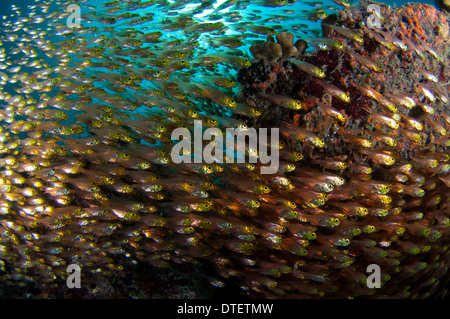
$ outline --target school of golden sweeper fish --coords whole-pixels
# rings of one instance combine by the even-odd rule
[[[240,294],[261,298],[372,297],[417,298],[446,296],[449,278],[450,188],[449,36],[449,17],[430,6],[413,4],[395,9],[379,4],[381,27],[366,23],[373,13],[367,10],[368,1],[352,5],[346,1],[227,0],[223,1],[80,1],[81,27],[67,26],[74,12],[67,9],[71,1],[31,1],[26,7],[12,6],[12,14],[3,16],[0,49],[0,284],[4,293],[13,286],[25,290],[34,284],[43,291],[65,286],[68,264],[79,264],[84,278],[112,278],[143,262],[149,269],[176,268],[185,263],[210,269],[206,279],[218,289],[231,282],[239,287]],[[252,128],[280,128],[280,142],[269,146],[279,148],[280,164],[276,174],[260,174],[261,163],[174,163],[170,153],[176,142],[170,136],[177,127],[194,131],[194,120],[201,120],[204,128],[234,129],[245,132]],[[367,288],[368,265],[377,263],[381,270],[381,289]],[[249,149],[247,155],[260,155],[257,150]]]

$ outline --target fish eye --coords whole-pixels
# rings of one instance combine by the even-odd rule
[[[291,171],[295,169],[295,165],[293,164],[289,164],[285,167],[287,167],[287,169]]]
[[[414,192],[414,196],[415,195],[419,197],[423,197],[425,193],[424,190],[418,190]]]
[[[149,162],[145,161],[143,163],[142,161],[139,165],[141,169],[142,168],[145,169],[150,167],[151,166]]]

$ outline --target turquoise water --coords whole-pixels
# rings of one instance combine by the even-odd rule
[[[238,7],[218,9],[225,1],[189,1],[172,9],[169,6],[182,1],[169,1],[165,4],[155,5],[145,9],[129,10],[135,14],[148,15],[152,17],[152,21],[136,25],[129,24],[130,20],[125,19],[109,25],[104,21],[117,14],[101,5],[107,2],[98,0],[80,3],[82,24],[83,28],[69,32],[65,27],[66,16],[58,16],[52,20],[47,34],[41,38],[64,48],[70,52],[67,59],[60,59],[58,55],[65,56],[64,52],[40,52],[42,67],[55,71],[54,77],[61,74],[72,79],[78,68],[84,72],[87,80],[76,82],[89,86],[90,91],[78,93],[79,86],[65,94],[69,106],[54,101],[45,111],[56,111],[61,107],[67,114],[67,119],[59,121],[65,126],[80,125],[86,130],[79,134],[71,134],[63,128],[46,128],[48,118],[36,124],[44,133],[44,146],[36,151],[29,151],[32,147],[26,148],[32,160],[38,158],[41,162],[43,167],[42,179],[48,178],[48,185],[64,188],[55,182],[54,171],[47,167],[46,156],[39,158],[48,145],[64,146],[66,142],[76,156],[59,159],[49,163],[58,167],[65,163],[70,163],[60,169],[71,172],[78,156],[88,163],[86,171],[75,173],[89,181],[93,176],[99,180],[106,175],[99,174],[98,170],[109,169],[107,162],[113,167],[124,165],[133,180],[139,180],[139,174],[148,161],[136,163],[121,158],[129,155],[137,145],[151,145],[155,148],[145,148],[136,158],[146,158],[154,154],[161,155],[155,151],[170,146],[170,140],[165,139],[163,134],[157,135],[160,131],[164,133],[178,125],[189,125],[194,117],[188,112],[191,108],[197,112],[199,117],[206,121],[216,116],[222,128],[242,123],[240,119],[246,116],[246,112],[236,115],[231,99],[239,95],[241,88],[239,84],[232,87],[220,87],[212,83],[218,77],[223,77],[230,81],[237,81],[237,75],[242,66],[248,66],[253,57],[249,47],[255,44],[262,44],[267,40],[267,33],[292,32],[296,40],[322,37],[321,21],[314,16],[315,10],[323,10],[326,15],[330,15],[343,8],[332,1],[298,1],[294,4],[281,7],[270,7],[257,5],[252,1],[240,1]],[[265,188],[258,184],[256,191],[252,187],[259,177],[247,174],[240,185],[242,175],[239,170],[231,171],[229,180],[222,181],[220,168],[215,167],[217,175],[208,172],[203,175],[190,169],[197,168],[175,166],[159,167],[165,165],[160,156],[156,158],[162,162],[156,162],[154,172],[161,175],[161,181],[169,190],[169,198],[162,198],[161,211],[166,214],[165,208],[170,212],[163,217],[174,218],[171,224],[179,235],[192,230],[188,228],[179,228],[179,215],[171,216],[174,211],[178,212],[195,208],[198,219],[196,223],[202,222],[199,211],[210,204],[202,200],[209,195],[202,189],[190,192],[192,186],[186,182],[192,180],[216,184],[221,186],[228,183],[238,190],[230,197],[224,197],[220,188],[214,193],[216,189],[212,188],[213,199],[222,202],[226,199],[231,201],[233,205],[247,210],[250,216],[253,212],[246,206],[255,204],[247,199],[260,194]],[[75,191],[74,199],[61,196],[55,196],[62,204],[56,205],[60,210],[69,209],[69,214],[75,214],[76,207],[93,208],[106,206],[110,211],[110,219],[125,227],[134,226],[127,223],[137,218],[133,209],[143,203],[152,205],[161,199],[154,194],[142,196],[142,192],[137,194],[129,195],[126,187],[128,182],[135,187],[137,182],[130,182],[129,175],[123,178],[124,182],[111,185],[103,185],[109,198],[101,198],[85,180],[73,179],[62,173],[60,179],[68,182]],[[113,254],[120,255],[123,250],[129,251],[117,265],[107,260],[104,264],[112,269],[119,269],[124,264],[136,262],[132,257],[136,243],[129,244],[128,238],[135,236],[133,230],[125,231],[110,241],[104,238],[104,230],[109,227],[109,219],[99,221],[102,227],[85,228],[84,220],[81,226],[71,225],[75,232],[94,232],[93,240],[95,249],[83,251],[86,255],[94,254],[101,250],[98,246]],[[172,31],[168,29],[172,22],[182,18],[193,18],[196,23],[213,23],[220,26],[211,31],[200,31],[195,24],[191,22],[177,30]],[[29,94],[37,101],[46,96],[53,98],[62,92],[70,83],[58,83],[43,95],[41,87]],[[86,137],[98,137],[104,145],[98,148],[97,153],[84,153],[80,140]],[[179,59],[171,55],[169,45],[179,48],[174,42],[181,39],[182,54],[186,54],[186,60],[190,63],[189,67],[180,67],[176,64]],[[22,7],[20,18],[24,18],[28,31],[34,27],[45,33],[48,26],[44,24],[27,26],[28,11],[29,1],[15,1],[14,3]],[[4,125],[9,129],[20,120],[29,120],[34,123],[37,118],[31,117],[36,110],[26,113],[21,107],[17,108],[18,117],[11,119],[6,114],[6,120],[14,122],[12,126]],[[31,83],[26,75],[18,82],[10,81],[2,86],[2,90],[13,95],[16,89]],[[160,40],[136,45],[129,42],[145,34],[161,31]],[[158,63],[152,55],[153,51],[162,56],[168,54],[168,67],[151,66],[152,63]],[[5,19],[15,23],[19,18],[12,14],[7,1],[3,1]],[[16,49],[21,39],[15,41],[5,41],[4,46],[8,53]],[[232,48],[225,46],[231,38],[242,41],[242,45]],[[57,255],[61,253],[52,241],[46,242],[52,249],[48,254]],[[5,56],[4,59],[12,66],[21,61],[16,57]],[[241,234],[237,231],[236,238],[247,240],[252,241],[251,233]],[[15,128],[14,138],[24,139],[27,133]],[[204,62],[203,57],[220,59],[218,65],[209,65],[214,63]],[[126,205],[133,208],[131,213],[118,210],[116,206]],[[48,258],[57,270],[63,263],[58,259]],[[160,242],[151,242],[148,251],[157,251]],[[8,102],[1,101],[3,107],[16,103],[13,98],[7,97]],[[54,218],[58,223],[65,218],[51,213],[49,219]],[[34,73],[33,67],[23,67],[20,73],[25,72]],[[230,245],[235,252],[245,250],[240,246],[234,247],[234,241]],[[165,265],[163,259],[151,260],[158,266]],[[69,3],[63,4],[59,3],[59,13],[63,12]],[[158,76],[169,76],[171,81],[159,81]],[[93,48],[106,48],[105,52],[96,53]],[[2,233],[2,240],[9,241],[8,233]],[[52,233],[59,229],[55,226],[47,237],[56,236]],[[52,3],[46,15],[53,12],[55,7]],[[212,5],[208,8],[198,8],[202,3]],[[101,129],[102,125],[110,127],[113,132]],[[63,30],[63,34],[55,34],[55,28]],[[179,206],[185,201],[194,201],[189,205]],[[147,211],[142,213],[144,219],[150,218]],[[118,35],[126,30],[133,35]],[[280,188],[279,193],[281,197],[285,195],[284,189]],[[63,42],[73,37],[78,40],[72,42]],[[70,104],[71,100],[84,102],[79,104]],[[64,233],[60,236],[73,236],[72,232]],[[177,255],[181,252],[175,252],[173,259],[178,262]],[[13,33],[8,31],[3,33],[5,37]],[[170,92],[163,98],[158,94]],[[302,253],[306,250],[296,250],[297,255]],[[273,214],[272,218],[276,221],[279,216]],[[61,140],[51,138],[62,135]],[[52,201],[51,195],[44,198]],[[211,280],[215,285],[220,286],[215,280]],[[11,268],[16,267],[13,259]],[[67,259],[76,257],[69,254]],[[240,56],[243,60],[233,60]],[[46,190],[52,194],[53,188]],[[24,38],[25,46],[29,39]],[[129,75],[137,76],[130,80]],[[314,50],[310,45],[308,52]],[[94,102],[103,104],[93,106]],[[24,230],[19,227],[17,233]],[[194,242],[197,238],[188,238]],[[202,25],[207,28],[213,25]],[[24,156],[20,161],[28,159]],[[16,245],[13,240],[12,249]],[[17,35],[23,35],[20,30]],[[178,244],[180,239],[175,237]],[[78,51],[71,51],[73,47]],[[44,251],[42,255],[48,257]],[[121,1],[122,8],[125,2]],[[91,166],[95,168],[90,172]],[[42,81],[48,80],[44,77]],[[197,87],[193,83],[201,86]]]
[[[223,22],[228,29],[223,35],[232,37],[237,36],[243,40],[244,45],[237,49],[239,54],[251,60],[252,55],[249,51],[250,46],[255,43],[262,43],[266,38],[264,34],[244,33],[236,29],[236,25],[249,22],[256,25],[273,27],[278,32],[292,32],[296,39],[302,38],[321,37],[321,20],[311,18],[310,13],[321,8],[327,14],[333,14],[343,7],[330,0],[324,1],[297,1],[293,4],[282,7],[267,7],[255,5],[250,0],[245,6],[245,10],[237,9],[241,17],[235,21],[231,21],[221,18],[209,19],[209,15],[215,10],[206,9],[199,13],[192,16],[198,23],[211,22]],[[175,15],[190,16],[192,9],[198,6],[203,1],[187,1],[187,3],[176,10],[162,11],[156,6],[140,10],[133,10],[133,13],[142,14],[153,14],[154,20],[150,23],[134,27],[135,30],[147,31],[158,26],[158,21]],[[91,10],[90,5],[94,6],[107,2],[100,0],[91,0],[80,3],[81,9],[82,26],[97,26],[101,29],[106,26],[95,21],[89,16],[94,12],[101,15],[101,11]],[[208,41],[212,37],[206,33],[200,35],[198,42],[201,53],[212,53],[217,54],[226,53],[232,51],[224,47],[212,47]],[[13,1],[2,1],[3,14],[7,16],[12,13],[10,5],[14,4],[22,8],[23,12],[27,11],[26,7],[31,4],[27,0]],[[184,30],[174,32],[164,32],[162,39],[170,41],[185,36]],[[231,68],[220,65],[217,72],[223,76],[236,77],[236,68]],[[112,32],[102,32],[95,34],[85,34],[86,39],[101,36],[111,36]],[[383,1],[390,5],[401,5],[409,1]],[[56,42],[64,40],[65,36],[51,36],[50,40]],[[127,27],[120,23],[114,25],[115,31],[122,30]],[[150,81],[144,81],[144,85],[149,88],[158,88]],[[224,0],[214,1],[213,8],[217,7],[226,1]],[[231,11],[227,8],[219,12],[225,15]],[[228,92],[239,93],[239,88],[234,88]],[[419,2],[422,3],[434,4],[433,0]],[[286,10],[291,10],[295,12],[286,14]],[[104,88],[102,83],[93,83]],[[65,23],[64,19],[60,19],[59,23]],[[51,64],[51,59],[44,57]],[[308,51],[314,50],[310,45]],[[98,70],[90,68],[93,73]],[[108,16],[107,11],[103,15]],[[353,1],[353,5],[358,2]],[[11,87],[7,84],[6,88]],[[248,35],[248,41],[245,40]],[[199,76],[201,81],[201,72]]]

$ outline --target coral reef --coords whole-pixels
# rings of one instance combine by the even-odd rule
[[[395,9],[379,4],[383,21],[381,30],[364,25],[371,14],[364,6],[350,7],[322,21],[324,38],[295,39],[293,34],[250,23],[229,23],[238,32],[269,35],[268,41],[251,49],[255,59],[250,63],[236,48],[253,37],[243,34],[228,39],[224,22],[197,22],[192,16],[209,6],[206,2],[191,10],[193,15],[178,15],[185,1],[110,2],[93,7],[84,14],[97,24],[74,31],[54,21],[67,16],[64,10],[20,20],[25,22],[50,23],[51,35],[63,35],[65,40],[51,45],[44,31],[37,33],[25,27],[23,38],[14,34],[23,26],[9,23],[4,41],[21,45],[10,53],[26,55],[21,63],[38,69],[28,74],[15,65],[0,74],[0,81],[14,85],[13,94],[2,91],[0,181],[0,292],[16,296],[23,289],[35,289],[37,297],[104,297],[173,298],[222,296],[229,288],[233,295],[267,298],[443,297],[447,294],[450,227],[450,154],[448,93],[450,76],[449,63],[448,17],[430,6],[414,4]],[[194,131],[194,120],[203,120],[204,128],[280,128],[282,140],[276,146],[280,152],[280,168],[275,174],[259,174],[259,164],[223,163],[176,163],[170,156],[174,143],[171,134],[177,127]],[[80,264],[86,285],[79,291],[66,291],[67,264]],[[374,263],[381,267],[381,289],[367,288],[367,267]],[[231,68],[239,68],[240,94],[234,98],[235,81],[224,76]],[[237,10],[246,7],[248,0],[223,3]],[[151,6],[164,15],[131,13]],[[232,10],[223,21],[241,21],[241,13]],[[269,7],[286,6],[286,1],[257,1]],[[53,67],[36,58],[38,51],[50,58]],[[201,40],[215,48],[214,54],[199,47]],[[49,3],[32,6],[47,11]],[[306,50],[306,44],[319,47],[316,51]],[[262,19],[251,12],[245,19]],[[178,32],[174,38],[162,33]],[[154,21],[140,30],[137,26]]]
[[[285,122],[308,129],[318,139],[323,139],[327,148],[316,148],[306,144],[307,139],[299,137],[301,131],[291,127],[285,143],[305,156],[294,171],[285,175],[293,181],[298,181],[305,189],[316,190],[327,175],[342,177],[347,182],[342,186],[336,186],[327,196],[326,204],[306,210],[316,218],[323,216],[340,218],[340,225],[333,227],[317,224],[305,215],[300,227],[287,224],[287,228],[296,238],[306,238],[296,234],[297,229],[313,229],[318,237],[304,248],[310,253],[301,259],[307,267],[322,269],[323,283],[357,278],[364,279],[365,265],[380,264],[384,278],[383,292],[399,297],[416,296],[423,297],[431,295],[443,288],[448,280],[449,192],[448,173],[449,113],[447,92],[449,88],[447,17],[439,13],[431,6],[416,4],[395,9],[379,4],[383,21],[382,29],[371,29],[364,25],[370,14],[363,10],[347,9],[341,11],[338,17],[330,17],[323,21],[324,34],[332,41],[322,41],[327,47],[309,54],[305,53],[294,59],[262,59],[256,54],[251,66],[240,71],[237,79],[242,85],[242,91],[238,101],[260,106],[263,115],[254,121],[255,126],[279,126]],[[287,110],[266,98],[268,94],[283,95],[302,102],[304,109],[297,111]],[[302,60],[325,71],[326,77],[320,80],[312,71],[297,64]],[[347,282],[346,287],[350,290],[364,295],[375,293]],[[335,288],[337,295],[342,292],[341,286],[316,284],[317,292]],[[311,274],[300,270],[297,278],[305,281]],[[303,177],[322,177],[309,185]],[[302,197],[300,189],[289,198]],[[386,185],[390,190],[380,191],[380,185]],[[364,208],[368,209],[363,214],[356,211]],[[338,239],[349,239],[343,245]],[[392,156],[391,164],[385,160]],[[325,246],[327,241],[335,246]],[[310,228],[304,227],[307,220]]]

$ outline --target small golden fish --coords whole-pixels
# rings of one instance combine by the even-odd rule
[[[348,103],[350,102],[350,98],[349,94],[340,89],[333,85],[325,82],[318,79],[314,79],[314,82],[317,83],[323,87],[327,93],[328,93],[342,101]]]
[[[315,77],[322,78],[324,78],[326,75],[324,71],[320,68],[314,65],[304,61],[299,61],[301,62],[295,62],[296,67],[302,71],[307,73]]]

